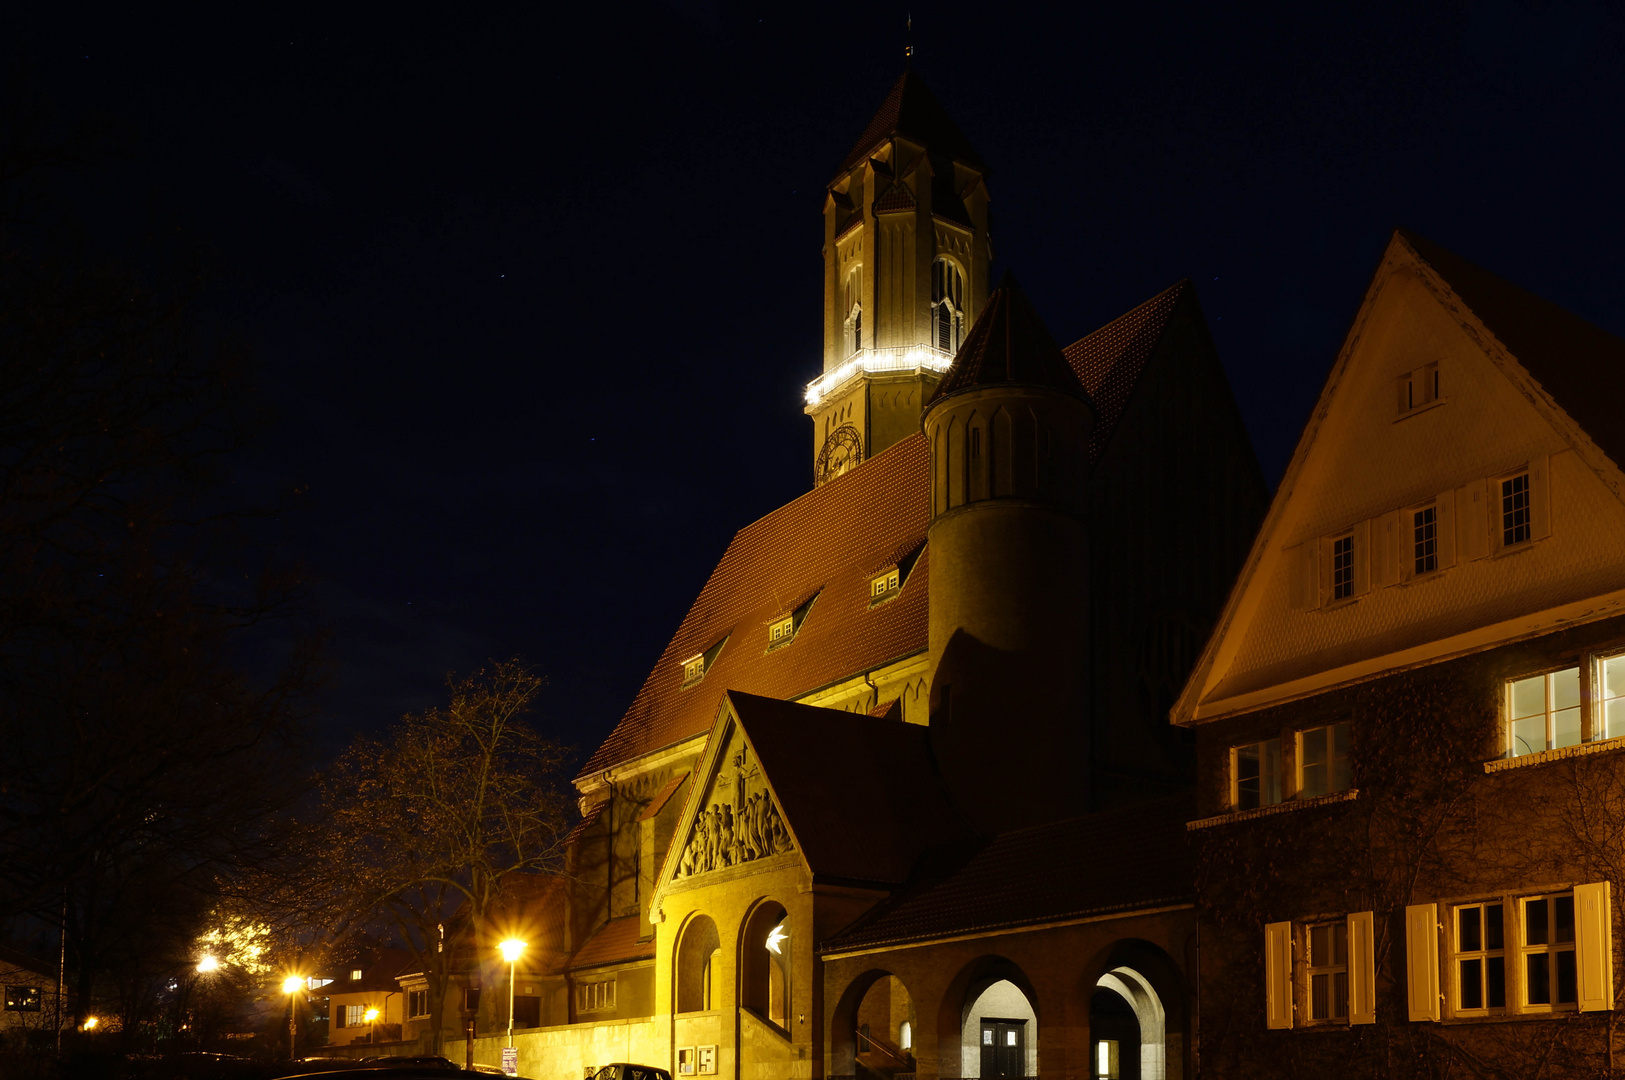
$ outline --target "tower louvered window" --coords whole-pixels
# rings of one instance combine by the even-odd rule
[[[964,326],[963,296],[964,292],[963,276],[957,266],[948,259],[940,258],[933,263],[932,278],[933,345],[939,350],[952,353],[957,351],[962,341]]]
[[[860,267],[853,269],[846,279],[845,292],[845,328],[849,355],[862,349],[861,271]]]

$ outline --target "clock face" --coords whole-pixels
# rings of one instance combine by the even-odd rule
[[[854,426],[842,425],[830,433],[819,452],[815,465],[815,479],[817,484],[822,484],[839,476],[859,464],[863,458],[862,438]]]

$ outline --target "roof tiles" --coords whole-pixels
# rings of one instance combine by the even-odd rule
[[[915,72],[906,71],[893,86],[860,138],[843,161],[840,171],[844,171],[864,160],[880,143],[893,136],[901,136],[984,172],[980,157]]]
[[[1160,341],[1171,315],[1184,297],[1192,293],[1190,281],[1180,282],[1069,346],[1063,351],[1097,408],[1097,423],[1091,435],[1089,451],[1091,462],[1098,460],[1127,404],[1128,398],[1155,346]]]

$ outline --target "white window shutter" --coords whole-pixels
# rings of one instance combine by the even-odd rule
[[[1489,525],[1490,519],[1487,484],[1483,479],[1458,488],[1456,504],[1456,516],[1458,528],[1458,557],[1463,561],[1481,558],[1489,553]]]
[[[1368,520],[1357,523],[1352,530],[1354,563],[1353,570],[1353,587],[1354,595],[1362,595],[1369,592],[1372,586],[1371,572],[1372,522]]]
[[[1292,1028],[1293,1016],[1292,967],[1292,934],[1290,922],[1279,922],[1265,925],[1265,975],[1267,1028],[1272,1029]]]
[[[1456,503],[1456,491],[1441,492],[1436,498],[1436,550],[1438,567],[1443,569],[1454,565],[1456,560],[1457,536]]]
[[[1439,1000],[1439,970],[1437,904],[1410,905],[1406,909],[1406,953],[1409,1017],[1410,1021],[1438,1021],[1440,1017]]]
[[[1576,956],[1579,1011],[1608,1011],[1614,1006],[1611,925],[1611,903],[1610,882],[1602,882],[1576,886],[1574,891],[1576,926]]]
[[[1349,1022],[1354,1025],[1375,1023],[1375,985],[1374,912],[1351,913],[1347,920]]]
[[[1395,584],[1401,577],[1400,569],[1403,564],[1401,544],[1402,512],[1395,511],[1384,515],[1374,522],[1372,530],[1372,557],[1371,584],[1375,589]]]
[[[1549,458],[1544,455],[1531,459],[1529,466],[1530,508],[1531,537],[1536,540],[1550,535],[1550,475]]]

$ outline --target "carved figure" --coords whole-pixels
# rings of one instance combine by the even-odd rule
[[[675,877],[685,877],[747,862],[792,850],[789,836],[775,803],[763,792],[753,792],[737,809],[726,802],[716,802],[696,815],[689,841],[683,850]],[[736,775],[718,778],[718,789],[731,788],[743,778]]]

